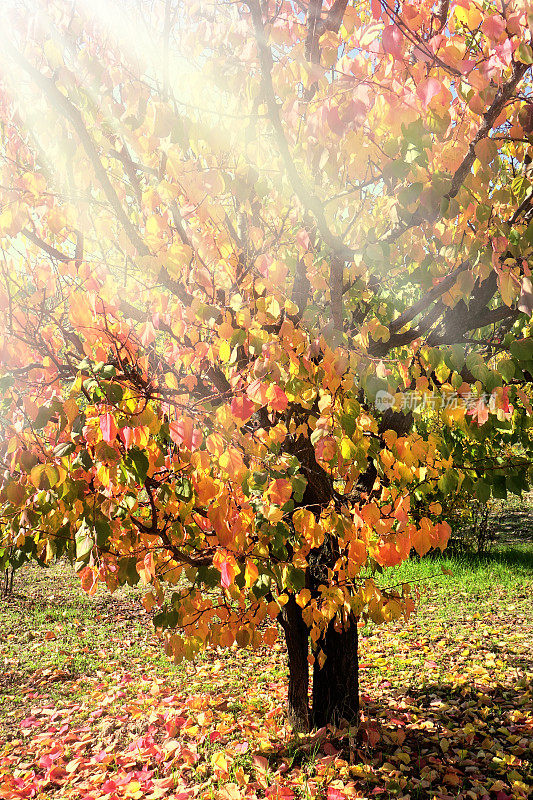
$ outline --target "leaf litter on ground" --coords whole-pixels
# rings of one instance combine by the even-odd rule
[[[533,725],[530,660],[533,649],[533,623],[530,612],[530,585],[522,584],[522,592],[482,588],[476,593],[456,587],[454,593],[430,586],[423,593],[419,613],[405,624],[363,629],[360,646],[362,703],[361,726],[341,730],[323,729],[307,736],[294,734],[285,720],[286,664],[281,643],[268,650],[212,650],[194,662],[177,666],[168,661],[135,592],[85,597],[69,567],[61,564],[43,573],[29,566],[19,578],[15,596],[1,603],[0,798],[10,799],[51,797],[79,800],[141,800],[209,798],[224,800],[267,798],[283,800],[365,798],[507,800],[527,797],[532,789]]]

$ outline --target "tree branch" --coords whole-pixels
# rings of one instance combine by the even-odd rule
[[[71,122],[92,165],[96,176],[108,201],[112,207],[128,238],[140,255],[149,255],[149,249],[138,233],[125,211],[102,163],[96,147],[88,132],[80,112],[57,87],[55,83],[44,75],[30,63],[26,59],[6,38],[5,45],[15,62],[30,76],[33,81],[45,94],[49,99],[54,107],[67,119]]]
[[[454,284],[459,274],[470,266],[469,261],[464,261],[451,273],[446,276],[414,305],[407,309],[396,319],[391,322],[389,326],[389,330],[391,334],[398,332],[409,322],[428,307],[431,303],[451,288]]]
[[[261,71],[261,85],[262,95],[266,104],[269,119],[274,129],[280,154],[294,192],[302,204],[314,217],[322,239],[336,255],[350,261],[354,254],[353,250],[345,245],[341,238],[332,232],[329,228],[324,213],[322,201],[306,187],[293,161],[280,117],[279,107],[274,90],[271,73],[273,65],[272,53],[267,43],[264,25],[259,0],[246,0],[249,7],[257,44]]]

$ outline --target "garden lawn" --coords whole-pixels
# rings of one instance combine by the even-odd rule
[[[442,557],[411,561],[379,577],[384,585],[411,580],[414,594],[419,592],[418,611],[408,622],[360,629],[362,716],[360,729],[322,730],[310,736],[294,736],[285,722],[286,672],[284,649],[211,651],[192,664],[174,665],[166,658],[135,590],[86,597],[69,565],[60,564],[46,570],[28,566],[15,576],[14,597],[0,600],[0,798],[142,799],[257,798],[340,800],[344,798],[464,798],[492,800],[527,797],[532,788],[533,734],[533,701],[531,691],[533,640],[533,546],[525,542],[483,558]]]

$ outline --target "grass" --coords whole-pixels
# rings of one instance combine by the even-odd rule
[[[485,556],[443,554],[409,561],[379,576],[385,586],[410,581],[418,600],[418,611],[406,622],[363,627],[360,647],[362,715],[359,731],[330,731],[308,736],[293,735],[285,721],[287,663],[282,645],[256,652],[235,649],[209,651],[192,664],[173,665],[165,656],[134,588],[87,598],[68,564],[58,564],[44,571],[30,565],[15,576],[14,595],[0,603],[0,798],[59,797],[83,800],[153,800],[160,798],[260,798],[338,800],[355,797],[494,800],[526,797],[532,785],[533,723],[531,687],[533,547],[528,534],[511,539],[505,525],[505,540]]]
[[[526,544],[519,544],[514,547],[506,546],[485,554],[465,553],[449,556],[446,552],[418,559],[413,557],[397,567],[386,570],[380,578],[380,584],[389,586],[407,582],[420,586],[422,591],[430,591],[434,596],[453,597],[455,589],[472,592],[471,599],[475,600],[476,593],[494,591],[520,595],[530,586],[533,573],[533,546]],[[447,575],[448,570],[452,575]]]

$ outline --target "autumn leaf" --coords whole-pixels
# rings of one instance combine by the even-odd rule
[[[290,498],[292,493],[292,483],[287,479],[277,479],[272,481],[268,489],[268,496],[273,503],[282,507]]]
[[[417,87],[416,92],[424,107],[428,106],[433,98],[441,91],[441,83],[436,78],[429,78],[426,80],[421,82]]]
[[[178,420],[170,423],[169,430],[172,441],[179,445],[184,445],[186,449],[193,451],[199,447],[203,439],[201,431],[195,428],[193,420],[188,417],[183,417]]]
[[[102,437],[105,442],[110,445],[114,443],[118,430],[116,423],[112,414],[108,413],[100,416],[99,421]]]
[[[225,589],[229,588],[233,583],[236,575],[239,574],[240,570],[233,556],[224,551],[218,550],[213,559],[213,565],[219,569],[221,574],[221,584]]]

